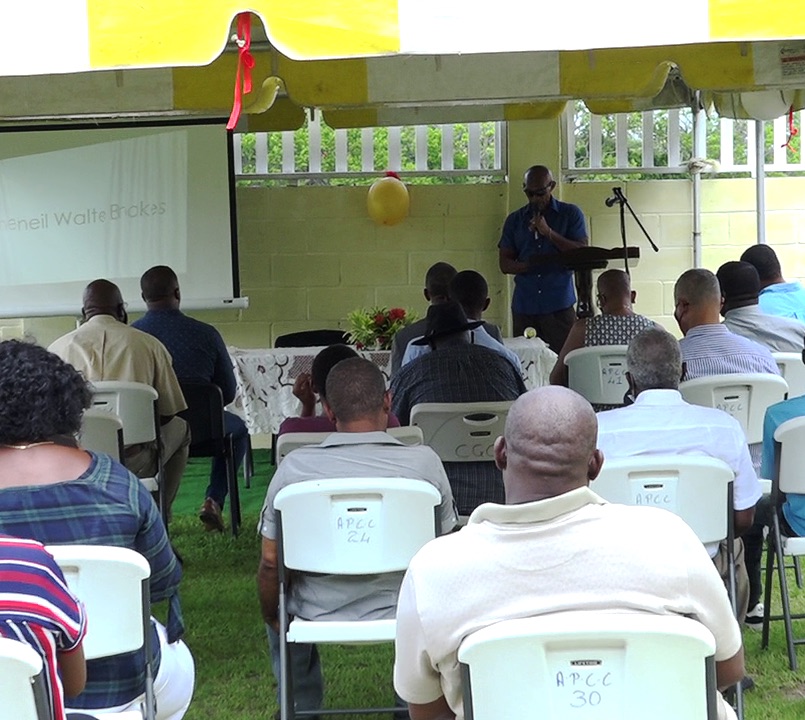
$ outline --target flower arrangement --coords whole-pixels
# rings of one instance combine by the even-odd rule
[[[397,332],[417,319],[416,315],[403,308],[395,308],[375,307],[370,309],[358,309],[348,314],[347,318],[350,330],[350,341],[355,344],[358,349],[390,349],[394,337]]]

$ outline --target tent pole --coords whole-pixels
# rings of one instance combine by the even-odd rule
[[[702,266],[701,202],[702,187],[701,182],[701,168],[694,170],[692,178],[693,266],[697,268]],[[699,95],[697,90],[695,104],[693,108],[693,148],[692,153],[694,158],[706,158],[706,115],[700,104]]]
[[[766,244],[765,219],[766,204],[765,201],[765,137],[764,126],[765,124],[763,120],[755,120],[755,135],[756,149],[755,156],[756,164],[756,213],[757,235],[757,243]]]

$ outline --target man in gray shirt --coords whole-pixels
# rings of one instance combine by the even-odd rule
[[[370,477],[410,478],[430,483],[439,490],[442,500],[437,510],[440,532],[451,532],[458,520],[449,483],[440,459],[428,446],[405,446],[385,432],[390,406],[390,398],[381,372],[373,363],[360,357],[340,361],[330,372],[326,381],[325,411],[336,426],[336,431],[321,444],[297,449],[285,458],[271,481],[261,515],[262,555],[258,570],[258,589],[262,613],[267,626],[274,673],[279,682],[277,523],[274,499],[281,488],[294,483],[327,478]],[[369,620],[394,618],[402,572],[375,576],[295,575],[289,602],[289,613],[307,620]],[[321,708],[323,696],[322,675],[316,645],[292,644],[294,703],[298,710]]]
[[[792,318],[770,315],[763,312],[759,305],[760,286],[761,282],[756,268],[748,262],[731,261],[721,265],[716,274],[720,285],[723,302],[721,313],[724,318],[724,324],[730,331],[763,345],[773,352],[801,352],[805,343],[805,323]]]

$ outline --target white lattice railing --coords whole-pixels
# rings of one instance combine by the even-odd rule
[[[447,125],[332,130],[320,121],[321,113],[315,113],[303,129],[296,131],[241,134],[235,134],[235,174],[242,179],[262,178],[289,180],[302,178],[323,179],[334,177],[372,177],[385,170],[393,170],[408,176],[503,176],[505,172],[505,149],[502,123],[496,122]]]

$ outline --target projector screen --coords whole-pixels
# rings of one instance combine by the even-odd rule
[[[152,265],[170,265],[178,275],[185,309],[245,307],[245,298],[239,298],[232,142],[223,124],[198,123],[116,126],[112,125],[4,130],[0,132],[0,317],[71,315],[80,313],[82,290],[93,279],[106,278],[118,284],[131,310],[143,309],[138,278]]]

